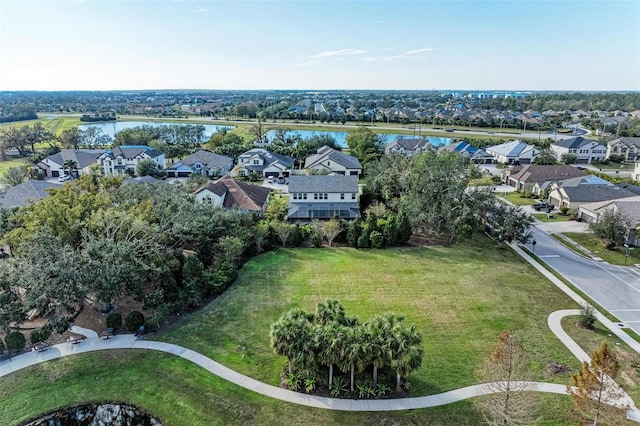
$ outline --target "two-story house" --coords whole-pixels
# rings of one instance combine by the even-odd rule
[[[413,156],[426,151],[433,150],[433,146],[425,138],[400,138],[385,145],[385,154],[397,153],[408,156]]]
[[[61,151],[45,158],[37,164],[38,168],[44,171],[47,177],[59,177],[68,173],[68,168],[65,167],[65,164],[68,160],[74,164],[74,170],[71,172],[79,175],[88,174],[91,166],[99,163],[98,159],[105,150],[84,150],[62,149]]]
[[[562,156],[568,154],[572,154],[576,156],[577,164],[591,164],[594,160],[603,161],[606,156],[607,148],[596,141],[579,136],[563,140],[552,143],[550,147],[558,159],[562,161]]]
[[[102,167],[103,175],[117,175],[134,174],[136,167],[140,161],[147,159],[153,160],[159,170],[165,169],[165,154],[148,146],[119,146],[110,150],[106,150],[98,159]]]
[[[612,140],[607,143],[607,158],[609,158],[613,155],[623,156],[625,161],[636,161],[640,159],[640,137],[623,137]]]
[[[308,222],[314,219],[330,219],[337,216],[344,219],[355,219],[361,217],[358,196],[359,192],[358,179],[356,175],[309,175],[305,176],[291,176],[289,182],[289,208],[287,217],[290,221],[301,222]]]
[[[233,158],[228,156],[220,155],[204,150],[199,150],[191,155],[173,164],[166,169],[168,177],[188,177],[193,173],[200,174],[211,177],[221,176],[229,172],[233,167]]]
[[[251,172],[262,177],[269,177],[288,176],[290,170],[294,162],[293,158],[286,156],[273,153],[262,148],[254,148],[242,154],[238,157],[237,165],[232,169],[231,176],[248,176]]]
[[[214,182],[210,182],[205,186],[194,192],[195,200],[203,204],[216,206],[224,208],[237,208],[242,210],[254,212],[260,216],[264,215],[264,210],[269,200],[269,196],[271,189],[245,182],[237,181],[228,176],[226,176]]]
[[[345,154],[326,145],[317,150],[317,153],[307,157],[305,161],[305,168],[308,174],[326,174],[333,173],[341,175],[346,175],[359,176],[362,171],[362,166],[358,159],[350,155]]]

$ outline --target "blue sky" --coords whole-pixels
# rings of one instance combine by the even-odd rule
[[[104,0],[62,1],[0,0],[0,90],[230,89],[402,89],[605,90],[640,90],[640,1],[428,1],[206,1]]]

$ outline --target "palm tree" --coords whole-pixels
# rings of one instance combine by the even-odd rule
[[[368,339],[371,345],[371,363],[373,367],[373,386],[377,387],[378,371],[379,369],[391,365],[391,332],[390,323],[387,317],[376,316],[372,323],[368,324]]]
[[[411,371],[419,367],[422,361],[423,351],[420,346],[421,342],[421,337],[413,324],[409,327],[405,326],[402,321],[396,323],[392,330],[393,339],[391,347],[391,351],[393,356],[393,364],[396,369],[396,391],[402,391],[401,379]]]
[[[68,176],[72,176],[72,172],[76,170],[78,165],[77,162],[71,159],[68,159],[64,161],[63,166],[63,170],[66,170]]]
[[[339,363],[344,334],[344,328],[335,323],[332,323],[324,326],[317,326],[315,334],[316,350],[319,356],[319,360],[321,364],[327,366],[329,370],[329,387],[331,388],[333,381],[333,366]]]
[[[350,390],[354,392],[355,373],[356,369],[361,372],[364,369],[366,356],[365,352],[364,337],[361,327],[347,327],[344,337],[344,341],[341,349],[340,358],[340,367],[343,372],[349,371],[350,375]]]
[[[307,341],[305,334],[305,327],[310,326],[309,319],[309,315],[300,309],[295,309],[288,312],[272,325],[270,334],[271,338],[271,346],[278,355],[285,356],[288,360],[288,372],[292,373],[294,364],[302,362],[300,355],[302,351],[300,344],[304,337]]]

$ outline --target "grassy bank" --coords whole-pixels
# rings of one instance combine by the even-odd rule
[[[601,240],[591,233],[571,233],[573,232],[563,234],[610,264],[619,265],[625,265],[625,259],[626,247],[616,247],[612,250],[606,249],[606,246]],[[629,251],[628,259],[626,259],[626,264],[629,266],[640,263],[640,249],[636,248]]]

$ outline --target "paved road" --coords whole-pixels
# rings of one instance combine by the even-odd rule
[[[536,241],[535,254],[587,295],[618,318],[627,326],[640,333],[640,268],[634,266],[626,267],[617,266],[599,262],[580,256],[557,241],[541,229],[535,229],[534,236]],[[531,249],[531,245],[526,246]]]

